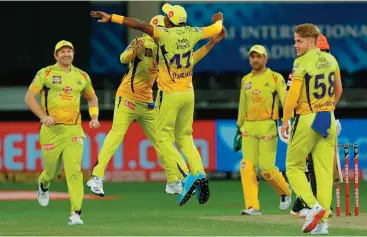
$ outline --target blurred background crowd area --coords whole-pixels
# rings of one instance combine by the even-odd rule
[[[196,119],[236,118],[240,84],[243,76],[251,71],[247,54],[250,47],[255,44],[265,45],[269,53],[268,67],[280,73],[287,79],[295,56],[293,44],[293,26],[307,21],[317,24],[329,41],[331,52],[338,59],[341,70],[344,93],[338,107],[342,116],[362,116],[367,105],[367,82],[365,78],[367,74],[367,4],[347,2],[337,3],[329,2],[325,3],[265,2],[260,3],[248,2],[193,2],[175,1],[170,3],[184,6],[188,14],[188,24],[192,26],[206,26],[210,24],[212,14],[218,11],[224,12],[224,23],[228,33],[227,37],[214,48],[194,69],[193,81],[196,92]],[[18,2],[1,2],[0,4],[5,20],[0,23],[3,34],[1,38],[2,52],[0,72],[0,110],[17,119],[27,108],[23,101],[26,90],[39,69],[54,63],[53,48],[58,41],[63,39],[73,42],[76,51],[74,65],[86,71],[91,77],[99,98],[102,118],[111,119],[115,93],[127,68],[119,62],[119,55],[135,37],[141,36],[140,32],[115,24],[99,24],[89,16],[90,10],[100,10],[141,19],[147,22],[155,15],[163,13],[159,10],[165,2],[89,2],[23,2],[21,9]],[[86,103],[84,102],[82,111],[86,111]],[[204,39],[196,48],[206,43]],[[343,12],[343,17],[335,13]],[[300,11],[307,14],[306,18]],[[33,116],[27,113],[23,116]]]

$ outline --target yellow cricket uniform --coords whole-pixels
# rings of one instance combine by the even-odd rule
[[[296,116],[290,136],[290,140],[287,151],[286,166],[287,175],[290,183],[293,189],[309,207],[312,207],[317,200],[326,211],[324,221],[328,218],[332,197],[333,173],[333,167],[336,136],[335,118],[333,113],[334,109],[334,87],[335,75],[340,76],[340,73],[337,61],[331,54],[315,49],[311,49],[305,54],[294,61],[292,82],[286,99],[284,111],[283,121],[288,121],[294,109],[296,113]],[[303,171],[306,169],[304,159],[310,152],[313,158],[317,188],[317,197],[314,197]]]
[[[194,94],[192,82],[192,76],[194,63],[193,50],[196,43],[202,39],[208,38],[219,33],[222,29],[222,20],[208,27],[201,28],[184,26],[171,28],[159,27],[154,27],[154,37],[159,46],[159,70],[158,85],[160,92],[156,100],[159,111],[157,117],[157,144],[162,157],[167,157],[168,167],[177,167],[176,161],[181,155],[174,146],[174,141],[176,143],[188,161],[192,174],[196,175],[200,172],[205,174],[199,153],[195,146],[192,134],[192,130],[194,107]],[[169,180],[174,178],[168,177]]]
[[[52,116],[55,121],[55,125],[51,127],[41,125],[40,136],[40,141],[44,163],[44,169],[39,178],[39,182],[47,189],[52,181],[61,173],[62,163],[64,163],[65,172],[71,203],[71,214],[75,211],[81,211],[83,197],[84,193],[83,182],[83,176],[81,170],[81,166],[83,147],[83,141],[85,137],[81,124],[80,107],[80,97],[84,94],[94,95],[95,93],[90,79],[87,73],[84,72],[76,67],[72,66],[71,71],[67,73],[60,69],[57,64],[41,69],[37,74],[30,86],[31,90],[41,95],[41,108],[48,116]]]
[[[154,60],[158,61],[158,48],[152,37],[145,35],[137,39],[144,40],[144,49],[135,57],[133,57],[133,50],[137,40],[131,41],[131,43],[121,55],[120,58],[121,63],[128,63],[129,67],[128,71],[124,76],[116,94],[114,114],[112,129],[109,132],[100,151],[96,165],[93,170],[93,175],[99,177],[104,177],[105,170],[111,158],[122,141],[131,123],[135,120],[142,126],[144,132],[157,151],[156,140],[156,130],[155,126],[156,110],[153,101],[153,95],[152,86],[158,75],[158,72],[152,70]],[[167,163],[163,157],[159,156],[163,167],[166,172],[167,177],[175,177],[175,179],[183,178],[177,170],[172,168],[167,168]],[[176,160],[185,171],[188,170],[184,160],[181,158]],[[176,171],[172,173],[168,172]]]
[[[269,180],[268,177],[272,177],[283,189],[279,189],[270,182],[278,192],[279,195],[286,195],[290,193],[289,189],[284,178],[275,165],[277,141],[277,121],[279,118],[279,104],[284,101],[285,93],[285,82],[282,75],[267,68],[263,74],[256,75],[252,72],[244,76],[242,80],[240,95],[238,119],[237,123],[242,133],[242,145],[243,159],[241,165],[241,175],[245,204],[245,209],[252,208],[259,210],[260,206],[258,196],[258,184],[256,176],[257,169],[260,168],[265,179]]]

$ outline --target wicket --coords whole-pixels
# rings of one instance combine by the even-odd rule
[[[355,216],[359,216],[359,183],[358,154],[358,145],[356,144],[339,144],[339,147],[343,147],[344,149],[344,176],[345,198],[345,208],[346,216],[350,216],[351,215],[350,206],[350,194],[349,171],[349,148],[353,146],[354,156],[354,162],[353,160],[354,168],[354,202]],[[336,215],[339,216],[341,215],[340,188],[340,185],[339,185],[337,186],[336,187]]]

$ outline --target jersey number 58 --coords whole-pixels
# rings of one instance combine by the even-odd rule
[[[325,81],[325,74],[319,74],[314,76],[315,80],[314,81],[314,89],[318,91],[313,93],[313,95],[316,99],[320,99],[324,97],[327,93],[330,98],[334,95],[334,86],[335,76],[335,72],[331,72],[327,77],[327,81]],[[312,77],[307,74],[306,75],[305,77],[306,81],[306,90],[310,91],[309,90]]]

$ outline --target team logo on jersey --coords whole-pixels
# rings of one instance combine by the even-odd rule
[[[148,57],[152,57],[153,55],[152,49],[150,48],[145,48],[145,56]]]
[[[54,83],[52,84],[61,84],[62,80],[61,76],[53,76],[52,82]]]
[[[72,91],[72,88],[69,86],[67,86],[63,88],[63,91],[68,94]]]
[[[82,83],[83,82],[79,81],[78,80],[77,85],[82,85]]]
[[[253,94],[257,95],[260,94],[260,90],[256,89],[253,91]]]
[[[253,83],[249,82],[245,84],[245,90],[251,89],[252,85],[252,84]]]
[[[267,84],[266,82],[265,87],[269,87],[270,86],[268,82]]]

